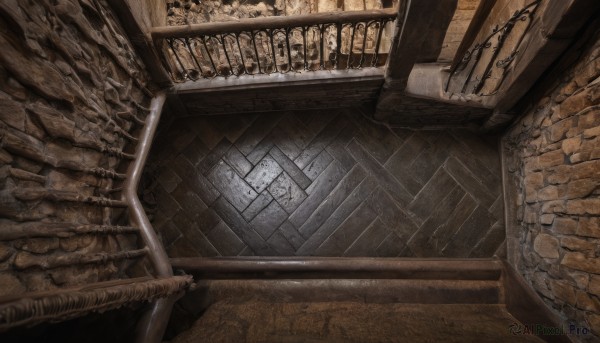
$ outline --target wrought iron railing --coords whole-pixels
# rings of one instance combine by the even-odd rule
[[[481,96],[492,96],[498,92],[508,74],[509,68],[519,53],[519,49],[532,23],[533,18],[542,0],[534,0],[515,12],[503,23],[492,28],[491,32],[480,42],[475,43],[470,49],[466,51],[462,59],[451,71],[445,87],[445,91],[467,94],[475,94]],[[521,26],[515,31],[517,25]]]
[[[397,11],[392,9],[366,11],[323,13],[290,17],[279,17],[243,19],[239,21],[153,28],[152,36],[159,50],[164,52],[164,62],[175,82],[221,77],[323,70],[357,69],[367,67],[380,67],[385,65],[392,35],[392,25],[388,25],[396,19]]]

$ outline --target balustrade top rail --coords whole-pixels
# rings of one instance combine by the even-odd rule
[[[164,53],[164,63],[175,82],[193,81],[203,78],[325,70],[356,69],[367,67],[379,67],[385,64],[393,29],[389,24],[395,20],[397,15],[397,9],[384,9],[367,11],[322,13],[285,17],[262,17],[226,22],[208,23],[180,26],[159,27],[152,29],[151,34],[159,51]]]

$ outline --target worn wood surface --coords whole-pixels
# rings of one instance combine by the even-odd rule
[[[375,68],[369,68],[362,70],[319,71],[302,73],[248,76],[209,80],[179,84],[173,88],[186,112],[174,112],[175,116],[188,116],[245,113],[290,110],[336,108],[351,106],[373,108],[383,82],[383,71]]]
[[[398,27],[390,53],[389,61],[386,72],[386,82],[389,87],[400,91],[404,88],[414,64],[418,61],[421,56],[429,56],[435,53],[439,54],[446,30],[456,7],[457,0],[447,0],[441,1],[428,0],[424,1],[409,1],[402,20],[397,21]],[[432,35],[430,29],[434,31]]]
[[[531,27],[523,43],[518,56],[514,63],[514,69],[510,71],[506,80],[496,96],[485,100],[485,102],[495,106],[498,111],[505,112],[511,109],[526,93],[549,67],[568,47],[577,37],[579,30],[588,24],[588,19],[597,17],[600,12],[600,2],[592,0],[571,0],[556,2],[552,1],[548,2],[547,7],[543,9],[539,19]]]
[[[587,21],[600,13],[600,3],[591,0],[549,1],[509,1],[481,2],[480,13],[490,12],[486,18],[476,17],[468,31],[451,68],[452,75],[447,88],[451,94],[473,94],[486,107],[493,108],[501,115],[509,112],[570,45],[585,26],[591,24]],[[505,120],[499,116],[486,126],[490,127]],[[525,7],[530,9],[521,16],[515,17],[516,13]],[[493,34],[497,35],[487,42],[489,46],[485,45],[487,37]],[[478,45],[486,47],[477,50]]]
[[[481,28],[485,20],[486,20],[497,0],[481,0],[474,14],[455,54],[451,64],[451,70],[455,69],[463,58],[467,50],[471,48],[475,39],[479,32],[479,28]]]
[[[346,23],[360,21],[366,21],[387,18],[395,18],[398,12],[394,9],[382,9],[377,10],[338,12],[309,14],[292,16],[265,17],[245,19],[240,19],[236,21],[195,24],[184,26],[177,26],[157,27],[153,28],[151,34],[154,39],[174,37],[189,37],[197,35],[210,35],[264,29],[274,29],[292,27],[302,27],[321,24],[336,23]]]
[[[0,297],[0,315],[2,319],[0,326],[0,332],[4,332],[12,327],[38,324],[42,322],[64,320],[92,312],[101,312],[121,307],[126,304],[145,301],[149,298],[162,297],[177,293],[189,286],[192,281],[190,276],[176,276],[171,278],[153,279],[144,277],[125,280],[115,280],[90,284],[77,287],[73,287],[58,291],[31,293],[29,297]]]
[[[153,224],[162,236],[171,257],[200,256],[273,255],[361,256],[492,256],[503,241],[502,206],[497,149],[483,139],[465,132],[414,132],[406,130],[393,131],[370,122],[353,110],[317,111],[181,118],[158,140],[147,169],[152,185],[143,190],[152,194],[157,204]]]

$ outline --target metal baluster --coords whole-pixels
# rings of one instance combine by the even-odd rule
[[[352,24],[351,25],[352,30],[350,46],[348,57],[347,69],[349,69],[353,68],[352,63],[353,49],[354,45],[355,31],[356,27],[356,23]]]
[[[336,43],[335,62],[334,69],[338,69],[339,67],[339,63],[341,55],[342,36],[343,24],[339,23],[335,25],[337,26],[336,27],[337,32]]]
[[[288,71],[292,71],[294,68],[292,67],[291,52],[289,38],[289,34],[292,32],[290,28],[286,28],[286,44],[288,56]]]
[[[252,30],[251,32],[250,30],[252,42],[254,49],[256,58],[256,62],[258,67],[258,74],[263,74],[263,72],[261,68],[260,60],[256,44],[256,39],[254,31]]]
[[[216,76],[218,75],[218,72],[213,60],[212,55],[209,50],[206,43],[206,36],[202,36],[202,39],[203,45],[208,55],[215,74],[213,75]]]
[[[230,70],[230,74],[233,74],[233,68],[229,57],[227,51],[226,46],[226,42],[223,34],[219,37],[221,38],[221,43],[223,51],[229,66]]]
[[[240,33],[236,33],[235,35],[238,48],[240,52],[240,57],[242,62],[243,68],[245,74],[250,74],[246,68],[246,65],[244,57],[244,53],[241,47],[239,40]]]
[[[270,38],[271,51],[272,51],[273,64],[274,72],[277,73],[278,71],[275,49],[273,37],[274,33],[274,29],[273,31],[272,29],[268,31],[268,34]]]
[[[320,49],[319,53],[320,57],[320,61],[319,70],[321,70],[325,69],[324,60],[324,51],[325,53],[324,44],[324,34],[325,26],[324,24],[318,26],[319,32],[319,49]]]
[[[371,65],[372,67],[376,67],[378,62],[379,56],[379,52],[381,41],[382,36],[383,34],[383,30],[385,26],[386,22],[382,20],[383,21],[379,22],[379,27],[376,45],[374,57],[373,57]]]
[[[186,79],[186,78],[191,80],[188,75],[186,71],[185,67],[180,59],[179,55],[178,55],[177,51],[174,46],[174,42],[180,39],[175,38],[177,39],[169,39],[167,40],[170,47],[174,54],[176,59],[181,67],[182,73],[183,78]]]
[[[358,69],[362,68],[362,66],[364,62],[365,57],[366,43],[368,31],[368,23],[365,23],[364,26],[364,32],[361,57],[360,57]],[[363,24],[359,24],[359,26],[360,28],[360,25],[364,25]]]
[[[305,70],[309,70],[307,58],[307,36],[309,27],[302,27],[303,45],[303,50],[304,68]]]
[[[198,68],[198,70],[200,77],[202,74],[202,70],[201,66],[198,61],[195,54],[192,50],[191,45],[191,40],[187,38],[186,37],[185,42],[192,57],[194,61]]]

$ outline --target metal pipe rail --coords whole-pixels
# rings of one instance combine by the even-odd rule
[[[173,278],[173,273],[169,259],[150,222],[137,195],[138,184],[159,122],[162,110],[167,95],[163,92],[154,97],[151,104],[151,111],[147,118],[138,143],[134,162],[130,166],[125,184],[123,197],[130,211],[130,222],[139,228],[140,235],[148,252],[148,256],[154,269],[155,276],[159,278]],[[181,294],[175,294],[155,300],[151,309],[146,312],[139,321],[136,342],[153,343],[161,342],[169,319],[174,302],[179,298]]]
[[[386,64],[391,36],[393,32],[390,23],[397,18],[397,9],[383,9],[366,11],[322,13],[296,16],[241,19],[237,21],[153,28],[151,34],[159,51],[163,51],[165,65],[175,82],[221,77],[323,70],[358,69],[365,67],[380,67]]]

